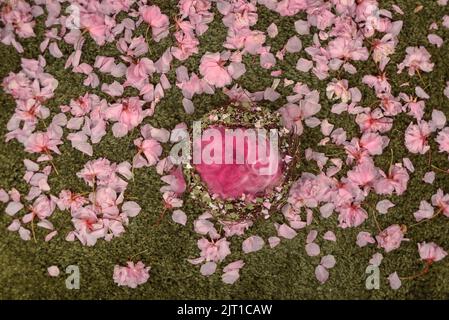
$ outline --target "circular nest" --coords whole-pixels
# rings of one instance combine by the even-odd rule
[[[282,163],[282,176],[277,187],[251,198],[244,194],[238,199],[223,199],[211,192],[195,167],[191,163],[183,165],[183,170],[187,185],[189,197],[194,200],[197,205],[219,220],[227,222],[253,221],[259,218],[267,218],[284,204],[290,187],[295,179],[294,173],[299,161],[299,137],[282,126],[280,114],[254,104],[233,102],[226,106],[214,110],[204,116],[201,120],[201,130],[216,126],[220,126],[230,129],[246,128],[265,129],[269,132],[270,129],[277,129],[278,135],[278,148]]]

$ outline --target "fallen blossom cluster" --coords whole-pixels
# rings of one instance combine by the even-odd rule
[[[94,245],[99,238],[103,238],[108,241],[115,237],[119,236],[125,231],[124,226],[127,226],[130,217],[135,217],[141,210],[140,206],[134,201],[124,201],[124,194],[128,184],[127,180],[132,177],[131,166],[127,161],[119,164],[111,163],[108,159],[101,158],[99,159],[87,162],[83,169],[76,175],[83,179],[93,190],[86,199],[81,195],[73,193],[69,190],[62,190],[59,196],[60,202],[58,207],[62,210],[69,210],[72,217],[72,222],[75,230],[67,235],[66,240],[73,241],[76,237],[82,244],[90,246]]]
[[[134,264],[134,263],[129,261],[126,266],[122,266],[116,265],[114,268],[113,278],[115,283],[120,286],[126,286],[131,288],[135,288],[139,285],[146,283],[149,279],[149,275],[150,267],[147,267],[140,261]]]
[[[433,264],[447,257],[445,249],[430,239],[413,239],[408,230],[439,216],[449,217],[449,194],[439,188],[430,199],[423,199],[410,214],[417,222],[411,225],[401,221],[382,227],[376,218],[394,209],[393,197],[404,196],[416,169],[409,158],[395,159],[390,141],[396,117],[403,116],[411,121],[403,134],[403,145],[410,154],[423,155],[430,151],[434,142],[440,153],[449,154],[449,128],[444,112],[430,107],[428,89],[421,75],[432,72],[436,67],[428,46],[442,47],[444,40],[432,31],[428,36],[428,43],[407,47],[404,52],[398,53],[399,36],[405,21],[394,19],[404,14],[396,4],[388,11],[375,0],[348,1],[344,0],[179,0],[177,8],[179,15],[172,17],[147,0],[97,0],[35,1],[12,0],[0,3],[0,41],[24,53],[20,40],[35,37],[36,17],[45,15],[45,32],[36,59],[21,58],[20,72],[12,72],[2,80],[3,91],[15,100],[16,107],[7,125],[6,141],[17,140],[30,155],[23,163],[26,171],[23,177],[29,187],[28,194],[22,196],[16,188],[0,189],[0,201],[5,203],[5,213],[13,218],[8,230],[19,234],[22,239],[38,241],[35,225],[48,231],[44,237],[47,242],[59,234],[50,219],[57,210],[70,215],[73,229],[63,237],[68,241],[79,241],[82,245],[94,246],[100,238],[108,241],[123,235],[130,222],[142,210],[138,203],[128,199],[127,188],[132,181],[134,170],[156,170],[164,184],[160,189],[163,211],[158,219],[161,224],[168,210],[174,222],[194,230],[197,235],[198,256],[182,258],[199,267],[202,275],[209,276],[221,269],[222,281],[228,285],[238,281],[244,260],[228,261],[232,250],[251,254],[304,234],[306,241],[304,252],[311,257],[321,257],[315,266],[315,275],[319,283],[326,283],[339,259],[330,252],[322,252],[322,241],[338,241],[331,229],[321,235],[312,227],[318,220],[336,216],[339,229],[358,228],[359,232],[354,242],[358,247],[375,246],[379,249],[368,265],[380,266],[384,255],[409,243],[414,244],[425,268],[421,273],[409,277],[393,272],[388,277],[392,289],[399,289],[403,281],[425,275]],[[279,129],[300,139],[306,131],[315,128],[323,135],[316,148],[305,148],[303,162],[317,167],[310,172],[299,167],[293,183],[285,194],[278,193],[282,205],[261,201],[263,221],[272,225],[273,234],[266,239],[248,232],[257,220],[252,217],[225,219],[212,214],[213,208],[195,217],[182,209],[191,190],[182,165],[178,164],[163,150],[189,136],[189,126],[183,122],[172,128],[157,128],[143,122],[155,114],[158,102],[178,88],[182,94],[182,106],[187,114],[195,114],[193,97],[222,91],[230,100],[255,112],[262,112],[255,106],[270,102],[278,105],[274,112],[282,119]],[[60,147],[67,139],[73,148],[89,157],[93,156],[95,147],[109,131],[118,140],[136,131],[141,134],[133,142],[136,149],[133,159],[120,163],[114,163],[105,158],[89,159],[76,175],[86,183],[86,191],[65,189],[53,195],[48,176],[60,174],[53,160],[61,154]],[[255,199],[260,192],[277,186],[278,179],[257,176],[246,167],[200,167],[196,168],[213,199],[223,197]],[[45,54],[65,61],[65,70],[82,75],[86,91],[68,99],[58,108],[49,108],[47,104],[56,94],[58,80],[46,71]],[[265,30],[256,30],[260,5],[277,17],[303,16],[294,23],[295,34],[275,53],[267,43],[267,37],[276,38],[279,32],[274,22]],[[150,268],[142,262],[127,261],[127,266],[114,266],[113,279],[117,285],[134,288],[148,281]],[[260,91],[250,92],[236,82],[251,66],[243,62],[248,58],[269,71],[273,79],[272,85]],[[201,39],[215,18],[221,20],[227,32],[222,51],[206,52],[199,56]],[[310,84],[289,80],[279,65],[289,56],[297,57],[296,71],[324,84],[326,89],[322,94]],[[119,53],[115,56],[97,55],[92,65],[84,58],[85,42],[90,40],[100,47],[113,43]],[[336,115],[349,114],[354,120],[359,134],[352,135],[323,116],[327,112]],[[375,64],[374,74],[363,74],[362,83],[352,87],[351,76],[359,73],[359,62]],[[419,79],[421,84],[410,90],[407,83],[397,89],[389,79],[402,72],[410,79]],[[171,44],[154,62],[148,55],[152,47],[170,38]],[[435,168],[422,178],[425,183],[433,184],[436,174],[447,174],[449,170]],[[376,157],[391,151],[393,156],[387,168],[377,164]],[[364,101],[362,87],[371,90],[376,102],[368,107]],[[442,21],[433,23],[429,29],[449,28],[449,17],[445,16]],[[185,63],[191,57],[199,58],[198,74]],[[392,54],[401,54],[404,60],[394,67],[391,63]],[[280,86],[292,91],[281,104]],[[76,9],[77,18],[63,10],[62,3]],[[241,249],[232,248],[231,237],[242,239]],[[49,276],[59,276],[58,266],[48,268]],[[320,152],[319,148],[336,149],[337,155]],[[323,99],[327,99],[332,105],[323,113]],[[100,90],[107,99],[90,92],[90,88]],[[376,229],[370,230],[367,219],[373,219]],[[443,94],[449,98],[449,80]],[[124,93],[126,89],[132,89],[132,97]],[[288,165],[291,154],[282,159]],[[277,216],[276,223],[269,218]]]
[[[4,26],[0,32],[0,41],[4,44],[13,46],[20,53],[24,52],[23,47],[16,37],[25,39],[35,36],[34,28],[36,23],[34,19],[44,13],[43,8],[38,5],[31,6],[29,3],[23,0],[8,1],[2,8],[0,15],[0,21]]]
[[[52,123],[48,126],[46,132],[35,132],[39,120],[44,120],[50,116],[50,110],[45,106],[45,102],[53,97],[55,91],[58,86],[58,81],[51,75],[45,72],[46,61],[41,55],[37,60],[21,58],[21,71],[17,73],[11,73],[4,79],[2,84],[6,93],[12,95],[16,102],[15,114],[11,117],[7,125],[8,133],[6,136],[6,141],[15,139],[22,143],[28,152],[44,153],[48,154],[51,151],[59,154],[57,145],[61,144],[61,134],[60,126],[64,124],[64,118],[59,116],[52,119]]]

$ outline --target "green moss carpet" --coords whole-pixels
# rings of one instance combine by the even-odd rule
[[[320,257],[309,257],[304,250],[307,231],[300,231],[297,237],[272,249],[267,247],[248,256],[234,249],[230,262],[243,257],[246,265],[235,285],[224,285],[219,274],[204,278],[186,259],[198,256],[197,237],[192,228],[174,223],[168,214],[159,225],[155,225],[162,209],[159,178],[153,167],[135,170],[135,179],[129,183],[126,195],[140,204],[143,211],[129,223],[126,233],[110,242],[100,241],[93,247],[86,247],[77,242],[68,242],[63,239],[71,229],[70,214],[56,210],[52,220],[59,232],[58,236],[50,242],[23,242],[17,234],[6,230],[12,218],[0,213],[0,299],[269,299],[449,299],[449,258],[435,265],[429,274],[414,281],[406,281],[397,292],[391,289],[386,278],[392,272],[399,271],[403,274],[415,274],[421,267],[415,242],[404,243],[399,250],[383,255],[380,290],[366,290],[365,285],[365,270],[372,255],[379,251],[373,246],[361,249],[355,245],[357,233],[363,230],[376,231],[373,219],[368,219],[362,227],[344,230],[337,227],[337,217],[315,220],[313,226],[321,234],[332,229],[336,234],[338,242],[320,241],[322,251],[336,256],[337,264],[330,272],[330,280],[321,286],[313,274]],[[396,162],[407,156],[413,161],[416,170],[404,195],[388,197],[397,205],[386,215],[379,216],[379,221],[385,228],[394,222],[414,223],[413,215],[422,200],[429,199],[438,187],[449,193],[449,174],[437,174],[434,186],[422,183],[422,176],[430,170],[427,156],[413,156],[404,147],[403,134],[410,121],[409,116],[396,116],[393,130],[387,133],[391,141],[387,151],[376,159],[376,165],[385,170],[393,157]],[[395,75],[395,66],[404,59],[406,47],[427,44],[428,25],[449,13],[449,7],[437,6],[436,1],[422,0],[423,10],[417,13],[412,12],[419,3],[411,0],[380,1],[382,8],[391,9],[392,2],[398,4],[406,14],[395,18],[405,21],[397,48],[387,69],[395,95],[400,92],[399,84],[409,81],[412,88],[421,84],[416,76],[409,79],[406,73]],[[172,128],[180,122],[190,123],[227,100],[219,89],[216,94],[196,96],[193,100],[196,110],[193,115],[186,115],[181,104],[182,94],[177,88],[171,88],[157,107],[155,115],[144,121],[157,127]],[[449,100],[442,94],[449,76],[449,29],[435,30],[445,41],[442,48],[426,45],[437,67],[431,74],[423,74],[423,81],[430,84],[427,91],[431,98],[427,101],[426,118],[434,107],[449,115]],[[354,117],[346,113],[338,116],[330,112],[331,102],[325,98],[326,81],[319,81],[315,76],[297,71],[295,65],[302,53],[288,55],[277,64],[284,72],[283,76],[296,82],[302,82],[320,90],[322,107],[319,116],[328,118],[335,126],[344,128],[349,136],[359,133]],[[16,141],[6,143],[2,137],[0,143],[0,187],[8,190],[13,187],[26,194],[27,186],[22,178],[25,172],[22,160],[29,156]],[[73,150],[65,139],[61,155],[54,160],[60,175],[51,175],[49,181],[54,194],[65,188],[87,191],[85,184],[75,175],[90,158]],[[46,53],[47,71],[60,82],[55,95],[46,105],[54,112],[63,104],[85,93],[82,76],[64,69],[65,59],[56,59]],[[128,258],[145,250],[138,258],[151,266],[149,282],[135,289],[119,287],[112,280],[113,265],[125,263]],[[20,57],[36,58],[39,44],[43,39],[43,20],[41,16],[36,27],[38,37],[20,41],[26,50],[21,56],[11,47],[0,44],[0,79],[20,69]],[[103,156],[114,162],[130,161],[136,152],[132,141],[139,135],[137,128],[124,138],[114,138],[110,132],[94,149],[93,159]],[[259,5],[259,18],[255,29],[264,30],[274,21],[279,27],[279,36],[266,40],[274,52],[282,48],[288,39],[295,34],[294,23],[300,16],[282,17]],[[197,71],[200,59],[204,52],[221,52],[226,33],[219,13],[215,11],[216,17],[200,40],[200,52],[184,63],[190,71]],[[424,241],[433,241],[449,249],[449,219],[440,217],[409,231],[407,236]],[[263,90],[271,85],[270,71],[260,68],[258,61],[245,56],[247,71],[237,82],[250,91]],[[350,86],[358,86],[362,91],[365,106],[377,100],[371,89],[361,84],[361,77],[376,70],[373,61],[356,63],[359,72],[349,78]],[[7,122],[14,111],[15,101],[0,88],[0,136],[5,137]],[[113,44],[100,48],[89,38],[83,51],[83,59],[92,64],[97,55],[119,56]],[[66,290],[64,269],[70,265],[78,265],[81,272],[80,290]],[[315,147],[321,136],[319,128],[307,129],[302,137],[303,150],[310,146],[321,152],[327,152],[326,147]],[[258,222],[248,233],[267,237],[274,234],[273,223]],[[432,139],[432,163],[441,168],[449,168],[448,155],[440,154]],[[149,58],[157,59],[174,40],[168,37],[149,51]],[[162,11],[171,17],[177,13],[176,1],[154,0]],[[265,105],[275,110],[284,104],[290,89],[279,86],[283,98]],[[187,202],[185,209],[190,224],[199,213],[194,204]],[[58,265],[63,273],[57,278],[48,277],[47,266]],[[176,75],[174,71],[180,63],[176,60],[168,76],[173,84]],[[372,194],[368,200],[374,204],[381,199]],[[238,237],[231,240],[233,246],[241,245]],[[98,95],[107,98],[101,91],[90,89]],[[61,46],[63,53],[69,52],[70,48]],[[37,230],[39,237],[43,238],[43,230]],[[302,170],[308,170],[307,164],[303,164]],[[142,26],[138,33],[145,34]],[[1,212],[6,207],[0,203]]]

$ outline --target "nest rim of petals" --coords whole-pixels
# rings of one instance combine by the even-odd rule
[[[286,203],[290,188],[297,177],[295,170],[299,164],[300,152],[300,145],[299,136],[285,128],[282,124],[281,117],[279,113],[251,102],[231,102],[226,105],[213,110],[208,113],[201,118],[201,130],[207,129],[212,126],[222,126],[228,129],[254,128],[278,130],[278,146],[281,157],[282,168],[281,179],[277,186],[252,199],[248,199],[244,194],[238,199],[224,199],[210,192],[208,187],[192,164],[182,164],[183,172],[189,196],[204,212],[208,212],[214,217],[223,222],[230,222],[234,223],[262,219],[268,219],[275,211],[279,211]],[[192,134],[191,128],[188,133]]]

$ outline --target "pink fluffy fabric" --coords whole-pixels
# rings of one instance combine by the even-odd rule
[[[233,138],[233,160],[232,164],[225,164],[225,137],[229,136],[224,127],[210,127],[218,130],[222,137],[216,141],[212,138],[205,137],[204,134],[208,129],[204,130],[201,142],[202,151],[207,146],[214,150],[211,154],[220,149],[219,143],[222,143],[222,161],[218,164],[214,162],[210,164],[205,162],[203,156],[200,163],[195,165],[195,168],[208,188],[210,193],[214,194],[223,199],[236,199],[244,195],[250,199],[262,195],[280,184],[282,175],[282,164],[281,157],[279,153],[274,157],[269,157],[271,151],[268,139],[265,140],[266,144],[266,152],[267,156],[257,154],[257,143],[252,143],[245,139],[243,150],[236,150],[236,137]],[[248,164],[249,152],[254,152],[256,161],[252,164]],[[236,160],[239,152],[243,152],[244,164],[238,164]],[[267,174],[262,173],[261,169],[265,169],[270,168],[274,168]],[[246,129],[241,129],[242,136]],[[278,152],[277,150],[272,152]]]

